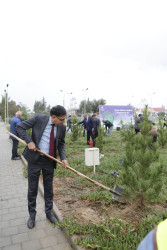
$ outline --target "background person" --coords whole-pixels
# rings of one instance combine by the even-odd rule
[[[71,133],[72,131],[72,123],[71,116],[70,114],[67,120],[67,132],[69,132],[69,129]]]
[[[84,119],[80,122],[77,123],[77,125],[78,125],[82,124],[84,128],[83,133],[83,137],[85,137],[85,132],[87,128],[87,116],[86,113],[83,117]]]
[[[111,134],[113,127],[113,123],[108,120],[103,120],[103,122],[105,126],[106,132],[108,131],[108,136],[111,136]]]
[[[134,127],[136,134],[140,132],[139,124],[142,122],[142,116],[140,113],[137,118],[136,117]]]
[[[98,137],[98,128],[100,123],[100,119],[96,117],[96,114],[94,114],[92,115],[93,123],[93,127],[92,131],[93,139],[93,144],[94,148],[96,143],[95,142],[96,137]]]
[[[10,132],[17,136],[18,136],[18,134],[16,130],[16,126],[20,124],[21,123],[21,119],[20,119],[22,115],[22,112],[21,111],[17,111],[16,114],[16,116],[11,119],[10,124]],[[19,160],[20,158],[17,151],[18,149],[19,141],[15,138],[11,136],[10,135],[10,140],[11,138],[13,142],[12,151],[12,155],[11,159],[14,160]]]
[[[156,128],[155,123],[152,123],[152,128],[148,133],[149,135],[153,137],[153,142],[156,142],[157,140],[158,133],[157,130],[157,126]]]
[[[53,182],[54,168],[56,168],[56,162],[51,160],[47,157],[39,153],[36,149],[37,148],[50,155],[56,157],[58,149],[60,158],[65,168],[67,164],[65,153],[65,149],[64,145],[65,141],[66,126],[64,124],[66,117],[66,111],[64,107],[57,105],[50,110],[50,115],[42,115],[40,114],[19,124],[16,129],[20,137],[28,144],[23,153],[23,155],[28,162],[28,208],[30,216],[27,223],[28,228],[32,229],[35,225],[36,207],[36,200],[38,189],[38,183],[41,169],[42,170],[43,178],[44,189],[45,209],[46,216],[50,221],[51,223],[55,223],[56,219],[52,213],[53,203]],[[25,130],[32,128],[32,137],[31,139]]]
[[[166,114],[163,118],[163,128],[166,127],[167,129],[167,119]]]
[[[91,137],[93,141],[93,136],[92,132],[93,128],[93,117],[92,119],[93,116],[94,115],[88,117],[87,126],[87,145],[90,145],[89,141],[90,143],[90,137]]]
[[[167,248],[167,239],[166,235],[167,229],[167,219],[158,224],[158,226],[154,226],[156,227],[148,233],[145,237],[140,243],[137,249],[138,250],[166,250]]]

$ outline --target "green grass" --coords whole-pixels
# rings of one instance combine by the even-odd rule
[[[69,235],[75,234],[79,236],[75,241],[76,244],[81,245],[87,248],[96,249],[120,250],[124,249],[125,250],[136,249],[139,243],[145,236],[149,231],[153,229],[156,224],[163,220],[167,218],[167,211],[165,210],[160,214],[152,210],[152,214],[146,218],[142,219],[138,225],[128,224],[120,219],[116,217],[112,219],[108,218],[104,221],[98,224],[89,223],[85,225],[78,223],[76,218],[70,217],[72,218],[64,218],[63,222],[55,224],[62,228],[66,228]]]

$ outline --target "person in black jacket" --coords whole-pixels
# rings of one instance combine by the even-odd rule
[[[139,114],[137,118],[136,116],[134,127],[136,133],[137,135],[140,131],[140,129],[139,124],[143,121],[142,114]]]
[[[111,134],[113,127],[113,123],[108,120],[103,120],[104,126],[105,124],[106,131],[108,131],[108,136],[111,136]]]
[[[100,123],[100,119],[96,117],[95,113],[93,116],[92,114],[93,122],[93,132],[94,140],[97,136],[98,138],[98,128]]]
[[[93,116],[89,116],[88,118],[87,125],[87,145],[90,145],[89,141],[90,143],[90,137],[91,137],[93,141],[93,136],[92,132],[93,128]]]
[[[24,151],[23,155],[28,162],[28,202],[29,218],[27,224],[28,228],[32,229],[35,225],[36,207],[36,200],[38,189],[38,185],[41,169],[43,174],[44,193],[45,205],[45,211],[47,219],[52,223],[56,223],[56,219],[52,213],[53,203],[53,184],[54,168],[56,168],[56,162],[51,160],[44,155],[39,153],[36,149],[37,148],[44,152],[44,153],[49,154],[55,158],[58,150],[60,158],[62,162],[64,167],[66,168],[68,164],[66,158],[64,145],[65,141],[66,126],[64,124],[66,117],[66,111],[63,106],[57,105],[50,110],[50,115],[43,115],[39,114],[19,124],[16,128],[17,132],[21,139],[26,140],[27,146]],[[25,132],[32,127],[32,138]]]
[[[69,132],[69,129],[71,133],[72,131],[72,123],[71,116],[70,114],[67,120],[67,132]]]
[[[82,124],[84,128],[83,133],[83,137],[85,137],[85,132],[87,128],[87,116],[86,113],[83,117],[84,119],[80,122],[77,123],[77,125],[78,125]]]

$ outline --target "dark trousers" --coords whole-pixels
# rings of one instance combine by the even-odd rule
[[[54,167],[53,162],[46,158],[43,158],[41,156],[37,163],[28,163],[28,207],[29,213],[31,218],[35,218],[36,212],[36,201],[38,190],[38,185],[40,173],[41,169],[42,170],[43,178],[44,192],[45,208],[45,212],[46,214],[51,213],[51,211],[53,207],[53,183]]]
[[[12,152],[12,158],[14,158],[18,156],[17,150],[18,150],[19,141],[17,140],[11,140],[13,141]]]
[[[72,133],[72,127],[73,126],[69,125],[66,132],[68,132],[70,130]]]
[[[96,137],[98,137],[98,131],[92,133],[93,147],[97,146],[96,145]]]
[[[136,134],[138,134],[140,131],[140,129],[135,129]]]
[[[88,143],[88,140],[90,143],[90,137],[91,137],[93,141],[93,136],[91,131],[87,130],[87,141],[87,145],[91,145]]]

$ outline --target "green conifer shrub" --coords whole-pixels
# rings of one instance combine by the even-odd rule
[[[72,120],[72,129],[71,138],[73,142],[77,141],[78,137],[79,139],[80,134],[80,130],[79,126],[75,125],[78,121],[79,120],[75,117],[73,117]]]
[[[124,136],[126,139],[126,145],[125,149],[126,151],[125,156],[123,160],[122,169],[121,180],[126,190],[128,196],[138,201],[141,206],[143,206],[145,201],[149,201],[154,198],[158,196],[161,190],[163,184],[162,179],[163,165],[159,162],[155,167],[154,163],[158,161],[159,155],[157,151],[157,143],[152,143],[152,136],[149,136],[148,133],[150,131],[152,124],[148,121],[149,114],[146,106],[143,115],[143,121],[140,125],[141,133],[137,134],[133,134],[132,130],[125,131]]]
[[[161,118],[159,118],[158,131],[158,142],[161,147],[164,147],[166,145],[167,141],[167,129],[163,127],[163,121],[162,123]]]

